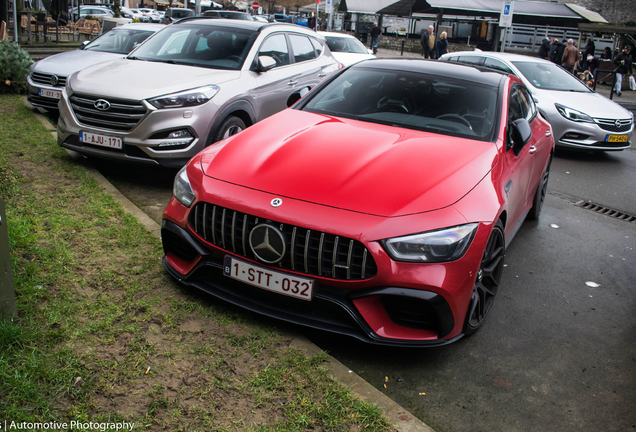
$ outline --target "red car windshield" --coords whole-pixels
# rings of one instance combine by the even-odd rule
[[[376,70],[359,67],[347,70],[313,96],[302,108],[307,111],[406,128],[426,131],[487,141],[492,140],[496,117],[498,98],[498,88],[446,77],[410,72],[403,72],[391,70]]]

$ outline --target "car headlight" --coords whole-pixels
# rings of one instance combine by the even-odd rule
[[[384,247],[393,260],[407,262],[413,262],[436,263],[456,260],[460,258],[468,248],[473,238],[478,224],[472,223],[464,225],[433,231],[388,239],[381,241]]]
[[[158,109],[177,108],[201,105],[209,101],[220,89],[218,86],[212,85],[202,87],[162,96],[147,101]]]
[[[594,121],[590,116],[581,112],[577,110],[572,109],[559,104],[555,104],[557,111],[564,117],[570,120],[577,122],[589,122],[593,123]]]
[[[173,194],[176,199],[180,202],[187,207],[190,207],[196,198],[189,181],[186,171],[186,167],[183,167],[178,173],[175,178],[173,189]]]

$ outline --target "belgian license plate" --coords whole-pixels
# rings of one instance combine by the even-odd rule
[[[245,261],[239,260],[226,254],[224,269],[224,275],[251,285],[257,287],[299,299],[309,301],[312,299],[314,280],[301,277],[257,266]]]
[[[627,142],[628,140],[628,135],[607,135],[606,138],[606,142]]]
[[[43,89],[39,89],[38,94],[40,95],[38,96],[56,99],[61,99],[62,91]]]
[[[107,135],[91,133],[80,131],[79,136],[79,141],[86,144],[90,144],[105,147],[117,149],[122,149],[123,145],[121,138]]]

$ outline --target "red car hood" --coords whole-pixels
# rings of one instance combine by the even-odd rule
[[[495,143],[470,140],[321,115],[288,109],[263,121],[235,136],[229,142],[210,147],[201,154],[202,171],[209,177],[280,196],[368,214],[390,217],[429,211],[449,206],[464,196],[489,172],[496,162],[497,152]]]

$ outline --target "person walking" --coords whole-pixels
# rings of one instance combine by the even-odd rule
[[[422,56],[427,59],[430,58],[432,59],[435,58],[436,38],[433,25],[430,25],[427,32],[423,34],[421,38],[422,52]]]
[[[370,39],[371,37],[370,47],[373,51],[373,54],[377,54],[378,44],[378,38],[381,33],[381,31],[377,24],[377,22],[374,22],[372,27],[370,31]]]
[[[562,64],[563,68],[567,70],[568,72],[573,73],[574,65],[576,64],[580,57],[578,50],[574,44],[573,39],[568,39],[566,47],[563,54]]]
[[[583,65],[583,69],[589,69],[589,67],[587,63],[587,59],[590,55],[595,56],[595,45],[592,39],[588,37],[587,41],[583,55],[584,62]]]
[[[436,45],[436,58],[438,59],[444,54],[448,53],[448,47],[447,32],[443,31],[440,35],[440,37]]]
[[[628,74],[632,76],[632,58],[630,54],[631,49],[632,48],[628,45],[624,47],[623,52],[615,57],[614,62],[618,66],[616,70],[616,82],[614,90],[617,96],[622,96],[622,83],[624,75]]]

